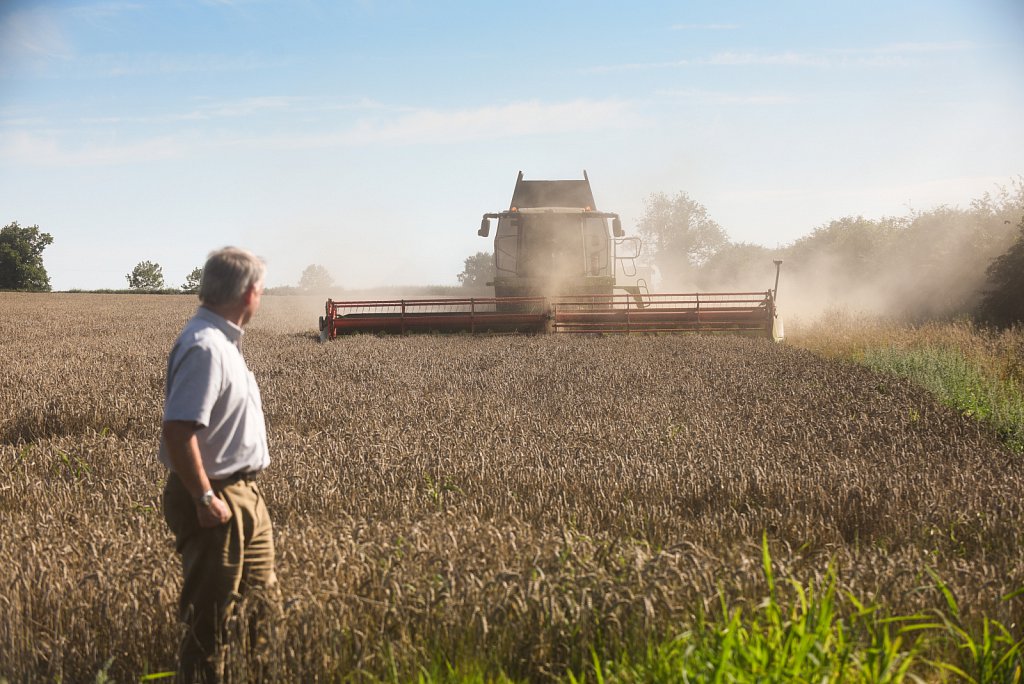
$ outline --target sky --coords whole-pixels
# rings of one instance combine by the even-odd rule
[[[618,212],[632,235],[652,193],[688,193],[737,241],[780,247],[844,215],[874,218],[968,203],[1024,174],[1024,4],[1023,0],[689,1],[667,2],[329,0],[89,0],[56,2],[0,0],[0,222],[37,226],[55,238],[43,257],[54,290],[127,287],[125,276],[140,260],[159,262],[169,285],[178,286],[211,250],[230,244],[247,247],[267,260],[269,286],[295,285],[308,264],[323,264],[341,289],[412,285],[454,285],[468,255],[493,249],[491,241],[476,235],[482,213],[507,210],[518,171],[532,179],[590,178],[599,210]]]

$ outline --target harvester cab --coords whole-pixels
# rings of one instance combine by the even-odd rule
[[[597,211],[587,172],[582,180],[525,180],[520,170],[508,211],[484,214],[478,236],[489,237],[492,218],[497,220],[494,247],[495,278],[492,284],[497,298],[585,295],[610,296],[617,287],[639,293],[635,261],[640,254],[641,242],[639,237],[626,237],[617,213]],[[633,276],[632,282],[620,282]]]
[[[597,210],[586,170],[582,180],[525,180],[520,171],[508,211],[484,214],[477,234],[490,238],[492,220],[498,221],[494,237],[494,298],[455,298],[359,301],[327,301],[320,323],[321,339],[332,339],[343,333],[475,332],[665,333],[688,332],[742,334],[781,340],[782,326],[775,307],[780,262],[776,262],[775,289],[759,292],[652,294],[637,262],[642,245],[639,238],[624,235],[619,214]]]

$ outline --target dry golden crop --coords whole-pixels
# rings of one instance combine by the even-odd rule
[[[714,610],[720,591],[735,602],[763,595],[759,540],[767,532],[780,576],[819,578],[833,559],[845,589],[905,613],[943,604],[925,569],[935,569],[968,614],[993,616],[1018,630],[1024,615],[1021,601],[1000,598],[1024,584],[1024,464],[982,429],[903,381],[783,345],[748,339],[671,336],[498,336],[352,337],[321,345],[313,331],[320,302],[267,296],[243,346],[262,388],[274,461],[263,482],[276,527],[286,608],[272,650],[267,677],[283,681],[330,680],[349,672],[386,674],[390,662],[481,653],[513,674],[536,678],[561,674],[595,642],[612,649],[670,629],[700,609]],[[173,667],[179,628],[173,614],[181,573],[158,506],[164,475],[155,457],[167,350],[194,307],[194,298],[173,296],[0,294],[0,675],[15,680],[89,680],[104,667],[119,682]]]

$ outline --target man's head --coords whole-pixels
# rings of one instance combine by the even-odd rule
[[[210,253],[203,268],[199,292],[199,298],[203,305],[215,310],[232,310],[237,309],[244,314],[242,324],[248,321],[260,303],[265,273],[265,264],[261,260],[249,251],[235,247],[226,247]]]

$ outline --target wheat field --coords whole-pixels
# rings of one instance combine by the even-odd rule
[[[356,336],[319,344],[315,328],[322,301],[268,295],[245,337],[244,352],[261,385],[273,462],[261,482],[275,523],[284,606],[264,676],[273,682],[386,678],[432,658],[482,658],[514,676],[536,680],[557,678],[589,658],[588,648],[629,649],[727,601],[741,605],[764,595],[760,540],[766,533],[779,576],[813,582],[834,563],[842,589],[892,610],[910,614],[944,607],[929,570],[950,588],[968,619],[988,615],[1020,631],[1024,601],[1002,599],[1024,585],[1024,463],[983,427],[937,402],[911,383],[786,345],[742,338],[678,336]],[[173,669],[179,632],[174,613],[181,572],[158,504],[165,474],[156,459],[167,351],[195,306],[194,296],[0,294],[0,676],[13,681],[91,681],[100,671],[121,682]]]

